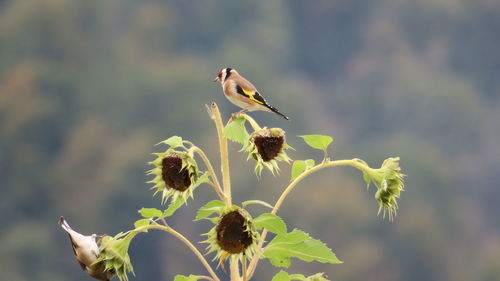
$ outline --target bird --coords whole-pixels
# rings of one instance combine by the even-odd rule
[[[64,218],[60,217],[59,223],[63,230],[67,232],[72,245],[72,248],[77,261],[85,272],[92,277],[101,281],[109,281],[115,274],[111,271],[106,271],[104,262],[100,262],[96,263],[100,252],[96,239],[102,237],[98,235],[94,234],[87,236],[81,234],[72,229]]]
[[[246,113],[246,112],[259,110],[273,112],[288,120],[288,117],[280,112],[275,107],[271,106],[261,94],[257,90],[253,84],[238,73],[235,69],[228,67],[222,69],[218,72],[217,77],[212,81],[216,82],[220,82],[223,89],[224,94],[229,101],[242,109],[239,113]]]

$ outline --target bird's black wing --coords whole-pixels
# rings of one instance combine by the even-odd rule
[[[253,96],[254,98],[254,99],[267,106],[269,106],[269,105],[265,99],[261,96],[259,92],[255,91]]]
[[[251,91],[245,91],[241,86],[237,85],[236,86],[236,92],[241,95],[246,97],[260,104],[262,104],[266,106],[268,106],[268,105],[265,99],[256,91],[255,92]]]

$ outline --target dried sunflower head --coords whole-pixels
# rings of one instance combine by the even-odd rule
[[[216,256],[215,259],[219,259],[221,265],[226,257],[242,261],[243,258],[249,258],[257,251],[257,243],[259,235],[254,226],[251,217],[247,211],[236,206],[228,208],[224,208],[221,212],[214,227],[207,233],[208,239],[204,242],[209,244],[207,253],[216,252]]]
[[[148,183],[154,183],[155,194],[161,192],[162,194],[162,203],[166,202],[168,198],[172,197],[174,202],[177,198],[182,197],[186,201],[189,196],[193,197],[193,191],[196,185],[199,173],[196,162],[191,154],[184,152],[176,151],[171,148],[162,153],[156,153],[157,158],[149,163],[156,166],[147,173],[156,177]]]
[[[289,163],[291,160],[284,150],[291,148],[286,142],[285,131],[279,128],[273,128],[269,129],[266,128],[258,130],[249,136],[249,144],[243,149],[249,152],[248,159],[252,158],[256,160],[255,173],[259,175],[261,174],[263,168],[267,167],[274,175],[274,171],[279,171],[278,161],[283,161]]]

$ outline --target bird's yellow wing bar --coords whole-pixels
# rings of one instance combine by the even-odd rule
[[[265,101],[261,95],[257,92],[246,90],[241,87],[238,84],[236,88],[236,89],[238,93],[247,97],[253,101],[254,101],[260,104],[265,104]]]

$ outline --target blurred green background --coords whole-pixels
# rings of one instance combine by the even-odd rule
[[[180,135],[204,148],[215,163],[219,165],[215,129],[203,105],[216,100],[226,118],[238,109],[224,98],[219,84],[211,82],[220,68],[231,66],[254,82],[269,101],[292,119],[290,123],[271,113],[257,112],[250,114],[262,124],[287,129],[288,143],[298,149],[289,153],[293,159],[321,158],[321,154],[305,146],[297,135],[319,133],[335,137],[331,155],[336,159],[360,157],[376,168],[389,156],[400,156],[407,183],[396,219],[391,223],[378,216],[373,187],[367,192],[360,173],[352,168],[337,168],[317,173],[303,182],[283,206],[279,214],[290,224],[326,242],[345,263],[340,265],[309,264],[295,260],[288,272],[310,274],[325,271],[332,280],[454,280],[500,280],[500,173],[500,1],[490,0],[358,0],[281,1],[277,0],[238,1],[126,0],[0,0],[0,213],[0,266],[2,280],[92,280],[82,272],[73,258],[67,237],[56,223],[63,214],[74,228],[84,233],[115,233],[131,228],[140,207],[160,207],[160,197],[153,198],[145,175],[152,152],[160,150],[154,144],[173,135]],[[137,274],[131,280],[172,280],[175,274],[207,274],[190,250],[170,236],[153,231],[134,240],[129,251]],[[274,202],[289,179],[289,167],[282,165],[282,177],[274,178],[266,171],[259,181],[252,173],[254,163],[238,152],[240,145],[230,144],[235,204],[250,198]],[[192,222],[197,207],[216,197],[211,188],[199,188],[195,200],[169,221],[172,226],[196,242],[211,224]],[[254,280],[269,280],[278,271],[262,261]],[[258,207],[249,208],[254,215],[264,211]]]

